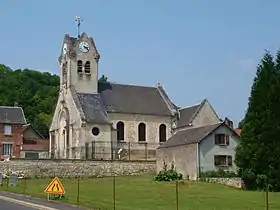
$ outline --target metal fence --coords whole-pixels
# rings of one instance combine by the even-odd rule
[[[52,148],[49,154],[49,158],[54,159],[75,159],[98,160],[110,160],[115,161],[113,160],[124,161],[134,161],[138,160],[139,161],[144,160],[142,161],[155,160],[156,158],[156,148],[161,144],[157,143],[137,142],[127,142],[121,141],[123,142],[109,141],[92,141],[84,144],[84,145],[76,147],[70,147],[67,149]]]
[[[85,148],[81,149],[85,151],[85,159],[100,160],[124,160],[122,161],[131,160],[155,160],[156,156],[156,149],[159,145],[158,143],[136,142],[125,142],[103,141],[93,141],[85,144]]]

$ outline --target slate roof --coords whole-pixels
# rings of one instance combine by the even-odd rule
[[[217,123],[219,124],[207,125],[207,126],[191,128],[183,130],[177,132],[172,136],[164,143],[159,146],[158,148],[164,148],[190,144],[197,143],[201,142],[201,141],[215,130],[222,125],[224,125],[224,123]]]
[[[106,83],[99,83],[99,94],[76,93],[78,101],[74,100],[77,106],[81,108],[83,112],[85,120],[88,122],[97,123],[109,123],[109,119],[107,113],[119,113],[138,114],[142,114],[160,116],[172,116],[171,110],[168,106],[167,102],[164,100],[157,87],[147,87],[131,85],[116,84]]]
[[[102,100],[99,94],[78,93],[76,93],[81,107],[83,112],[85,116],[85,119],[87,122],[101,124],[106,124],[110,122],[107,114]]]
[[[26,119],[22,108],[20,107],[14,107],[4,106],[0,106],[0,123],[13,124],[26,124]]]
[[[177,128],[179,128],[183,126],[187,126],[192,122],[193,118],[197,112],[198,112],[200,107],[201,107],[202,103],[198,104],[184,108],[179,110],[180,116],[180,117],[177,123]]]

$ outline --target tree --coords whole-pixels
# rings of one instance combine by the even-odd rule
[[[103,74],[99,79],[99,82],[103,83],[107,83],[108,82],[108,78]]]
[[[280,99],[279,95],[280,89],[280,55],[279,51],[275,61],[269,52],[265,52],[263,58],[258,66],[256,75],[251,90],[251,95],[249,98],[248,108],[242,124],[243,124],[241,136],[241,141],[236,150],[235,160],[237,165],[239,168],[239,172],[247,189],[263,189],[270,185],[270,190],[279,191],[280,189],[280,183],[279,179],[280,175],[280,111]]]
[[[26,117],[28,122],[32,124],[43,136],[47,138],[49,132],[49,128],[56,105],[59,89],[59,83],[60,81],[59,76],[51,74],[47,72],[42,72],[26,69],[21,70],[21,69],[14,70],[4,65],[0,65],[0,106],[12,106],[16,103],[23,108]],[[107,82],[108,78],[102,74],[100,81]]]
[[[238,124],[238,129],[242,129],[244,123],[244,119],[242,119]]]

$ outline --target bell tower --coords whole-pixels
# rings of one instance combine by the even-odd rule
[[[77,92],[84,93],[98,93],[98,63],[100,56],[95,45],[93,38],[88,36],[85,32],[80,35],[80,27],[81,21],[80,17],[76,17],[77,24],[78,28],[78,33],[77,37],[72,37],[67,34],[64,38],[63,45],[59,59],[60,67],[60,90],[68,89],[69,87],[73,86]]]

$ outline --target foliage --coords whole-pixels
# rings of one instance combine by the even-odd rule
[[[270,185],[270,190],[276,191],[280,191],[280,134],[280,99],[279,95],[280,89],[280,51],[278,51],[275,61],[269,51],[264,54],[263,58],[258,66],[256,75],[251,90],[251,95],[249,98],[248,108],[243,123],[241,138],[241,142],[237,148],[235,159],[236,163],[239,168],[239,174],[243,180],[246,188],[249,189],[263,189]]]
[[[242,129],[244,123],[244,119],[242,119],[238,124],[238,129]]]
[[[169,181],[182,180],[183,177],[181,173],[176,172],[174,168],[174,164],[172,164],[170,169],[168,170],[167,168],[167,164],[164,162],[163,170],[158,173],[154,178],[155,181]]]
[[[227,171],[220,169],[219,170],[215,170],[211,171],[201,172],[200,175],[201,178],[231,178],[238,177],[238,174],[234,173],[236,172],[231,171]]]
[[[33,125],[44,137],[48,137],[48,132],[57,101],[60,80],[59,76],[51,74],[47,72],[42,72],[26,69],[21,70],[21,69],[14,70],[4,65],[0,65],[0,106],[13,106],[17,104],[23,108],[27,121]],[[104,82],[108,82],[108,78],[103,75],[100,79]]]

